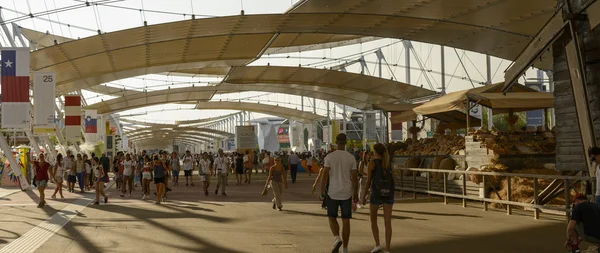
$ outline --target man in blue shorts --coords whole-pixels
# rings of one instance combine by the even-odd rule
[[[329,183],[326,199],[327,212],[330,228],[334,237],[334,243],[332,253],[338,253],[343,243],[342,253],[347,253],[350,233],[350,220],[352,217],[352,200],[358,201],[358,191],[357,168],[356,161],[353,155],[345,150],[347,139],[346,135],[342,133],[337,135],[336,140],[337,150],[329,154],[325,158],[321,194],[325,194],[324,190],[328,181]],[[338,209],[341,209],[341,216],[343,224],[342,237],[340,240],[339,225],[337,220],[338,214]]]

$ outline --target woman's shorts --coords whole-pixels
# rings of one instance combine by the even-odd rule
[[[142,173],[143,180],[144,179],[152,179],[151,177],[151,173],[149,172],[146,172]]]
[[[375,196],[375,193],[374,195],[372,191],[370,195],[369,203],[375,205],[389,204],[390,205],[394,204],[394,195],[392,192],[392,195],[384,198]]]
[[[199,175],[200,181],[204,182],[208,181],[208,177],[209,179],[208,175],[204,174],[201,174]]]
[[[179,175],[179,170],[172,170],[171,173],[173,177],[178,177]]]
[[[67,181],[70,183],[76,183],[77,179],[78,178],[74,175],[68,175]]]
[[[48,182],[47,180],[43,180],[39,181],[36,180],[36,184],[38,188],[41,187],[47,187]]]
[[[62,183],[64,179],[63,178],[62,176],[55,176],[55,179],[56,183]]]
[[[192,172],[194,171],[190,170],[184,170],[184,174],[186,177],[191,176],[192,176]]]
[[[239,174],[244,174],[244,169],[242,168],[236,168],[236,173]]]
[[[157,184],[161,183],[164,184],[165,182],[165,178],[163,177],[159,178],[154,178],[154,183]]]

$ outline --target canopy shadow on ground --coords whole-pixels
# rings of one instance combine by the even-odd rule
[[[559,253],[566,252],[563,247],[565,235],[565,225],[559,223],[553,224],[546,224],[538,227],[519,230],[518,223],[515,223],[515,229],[510,231],[505,231],[498,233],[475,235],[458,236],[450,239],[444,239],[433,241],[425,241],[418,243],[405,243],[401,245],[392,244],[391,252],[427,253],[436,252],[459,253],[474,252],[498,253],[515,252],[526,252],[524,249],[528,249],[527,252],[534,252]],[[372,249],[363,248],[358,252],[367,252]],[[380,226],[380,233],[383,235],[384,231]],[[539,249],[535,251],[528,251],[534,248]],[[397,229],[395,233],[402,231]],[[379,238],[383,240],[383,236]]]

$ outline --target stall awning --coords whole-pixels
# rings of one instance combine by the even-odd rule
[[[505,95],[501,93],[503,82],[476,88],[449,93],[443,96],[416,107],[414,109],[392,117],[392,123],[399,123],[413,120],[418,115],[422,115],[440,120],[449,123],[453,123],[459,126],[466,126],[466,114],[467,98],[484,106],[493,109],[493,113],[506,113],[509,109],[513,111],[525,111],[549,108],[553,107],[554,103],[553,94],[546,92],[538,92],[533,89],[520,84],[514,85],[510,92]],[[470,116],[470,126],[475,126],[480,125],[480,119]]]
[[[503,83],[499,83],[466,90],[453,92],[419,106],[414,109],[417,114],[424,115],[436,114],[453,111],[466,111],[466,98],[492,109],[497,113],[507,112],[509,108],[515,111],[524,111],[550,108],[554,107],[553,94],[546,92],[538,92],[535,90],[519,84],[514,85],[512,89],[506,95],[502,95],[501,90]]]
[[[416,104],[400,103],[386,103],[384,104],[375,104],[373,105],[374,109],[378,109],[381,110],[388,112],[403,112],[411,110],[416,107],[422,104],[420,103]]]

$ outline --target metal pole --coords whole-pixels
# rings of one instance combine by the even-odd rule
[[[313,97],[313,104],[312,102],[313,108],[313,113],[316,114],[316,98]]]
[[[31,144],[31,145],[34,150],[38,155],[41,154],[41,150],[35,138],[31,132],[32,131],[27,130],[26,129],[25,134],[28,138]]]
[[[329,103],[329,101],[326,101],[327,117],[327,123],[329,135],[328,138],[329,136],[328,140],[323,140],[328,143],[326,144],[331,144],[330,141],[332,138],[331,133],[332,135],[331,119]]]
[[[346,105],[343,105],[343,121],[342,132],[345,133],[346,133],[347,127],[346,109]]]
[[[411,84],[411,77],[410,52],[410,45],[409,41],[404,41],[403,46],[404,44],[405,54],[405,63],[406,69],[405,67],[406,78],[406,82],[407,84]]]
[[[57,153],[55,147],[50,140],[49,136],[42,136],[41,138],[40,136],[40,141],[45,143],[48,150],[48,152],[52,157],[53,160],[56,161]]]
[[[487,81],[487,85],[491,85],[492,83],[491,64],[491,59],[490,55],[486,55],[486,61]],[[491,130],[493,126],[493,112],[491,108],[487,108],[487,119],[488,131],[492,131]]]
[[[363,112],[363,116],[362,129],[362,133],[363,149],[366,150],[367,148],[367,135],[367,125],[366,120],[367,120],[366,116],[366,112],[364,110]]]
[[[446,79],[445,74],[446,76],[445,69],[445,53],[444,46],[441,46],[441,94],[444,95],[446,94]]]
[[[301,111],[304,111],[304,96],[301,96]]]
[[[549,92],[553,93],[555,84],[554,83],[553,71],[546,71],[547,76],[548,74],[549,82]],[[553,128],[555,125],[555,110],[554,108],[550,108],[550,128]]]

